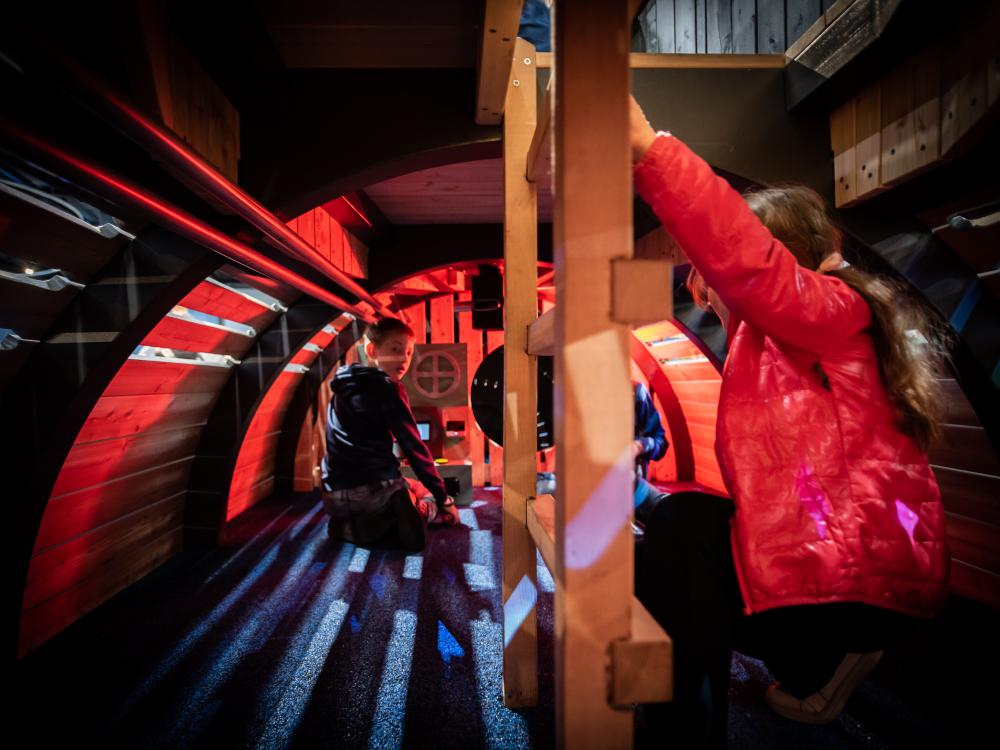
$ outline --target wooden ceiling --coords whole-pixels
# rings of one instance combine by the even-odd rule
[[[259,5],[260,15],[278,53],[288,68],[437,68],[474,67],[483,14],[483,4],[474,0],[437,0],[428,4],[411,0],[382,0],[375,2],[336,0],[320,3],[308,0],[266,0]]]
[[[368,186],[363,190],[393,224],[467,224],[503,222],[503,160],[496,158],[447,165],[414,172]],[[548,180],[538,182],[538,210],[540,222],[552,222],[552,198]]]

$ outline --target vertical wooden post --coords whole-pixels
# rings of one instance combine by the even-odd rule
[[[557,746],[571,748],[631,748],[633,713],[609,706],[609,656],[612,642],[629,637],[633,582],[633,541],[629,523],[631,508],[633,404],[630,382],[628,328],[611,320],[612,259],[632,255],[632,179],[628,138],[629,22],[625,4],[616,0],[558,3],[555,8],[555,113],[554,252],[557,301],[555,335],[555,416],[559,458],[556,509],[556,702]]]
[[[535,495],[537,430],[537,370],[534,357],[527,355],[527,327],[537,316],[537,213],[536,186],[525,179],[527,155],[536,124],[536,70],[534,46],[519,37],[515,43],[503,123],[505,221],[504,226],[504,339],[505,343],[504,374],[503,568],[504,626],[505,634],[504,667],[504,697],[507,707],[534,706],[538,698],[537,663],[537,624],[534,603],[537,589],[535,545],[527,528],[527,500]]]

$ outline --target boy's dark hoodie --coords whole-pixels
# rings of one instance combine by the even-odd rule
[[[447,492],[427,447],[420,438],[404,387],[393,382],[382,369],[355,364],[339,368],[331,383],[332,397],[328,413],[326,433],[327,453],[323,463],[323,483],[328,490],[343,489],[401,477],[399,463],[392,451],[393,437],[398,442],[416,475],[440,505],[447,499]]]

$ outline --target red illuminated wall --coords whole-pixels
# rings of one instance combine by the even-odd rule
[[[216,399],[233,370],[227,367],[130,358],[119,370],[87,418],[58,475],[36,539],[23,599],[20,646],[24,654],[147,573],[181,550],[184,506],[190,470],[201,433]],[[254,338],[166,316],[149,333],[141,344],[178,350],[240,356],[252,346]],[[204,280],[178,306],[251,326],[259,334],[278,313],[232,290]],[[260,280],[272,295],[285,302],[295,298],[296,292]],[[243,273],[245,279],[259,278]]]

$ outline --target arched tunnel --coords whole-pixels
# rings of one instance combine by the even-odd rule
[[[537,632],[537,707],[505,706],[511,594],[504,574],[505,532],[502,359],[507,286],[504,123],[478,120],[491,34],[531,37],[539,108],[555,66],[548,44],[549,2],[195,4],[182,0],[59,10],[25,7],[0,10],[0,401],[7,504],[13,508],[14,569],[7,589],[5,645],[15,679],[17,733],[46,744],[70,739],[119,746],[545,747],[570,743],[560,727],[564,617],[557,603],[562,580],[531,547]],[[659,2],[631,3],[632,91],[653,125],[685,141],[739,192],[769,185],[806,184],[832,203],[848,260],[900,281],[951,332],[951,360],[937,376],[945,402],[944,439],[928,453],[945,512],[950,559],[949,598],[941,612],[891,650],[830,727],[808,727],[771,715],[760,696],[771,679],[763,662],[736,653],[730,673],[729,740],[734,747],[976,746],[989,721],[995,683],[1000,576],[1000,207],[996,12],[989,3],[968,1],[950,13],[913,2]],[[422,553],[329,538],[322,499],[332,376],[343,366],[367,363],[365,328],[384,316],[400,318],[415,334],[414,363],[403,382],[419,433],[458,506],[459,526],[430,530]],[[637,194],[629,227],[635,258],[669,265],[671,315],[628,327],[629,377],[650,391],[670,449],[647,468],[657,492],[730,496],[716,452],[716,419],[727,353],[727,334],[714,314],[695,305],[685,283],[691,263]],[[533,318],[558,309],[563,278],[554,179],[538,179]],[[899,168],[893,138],[931,80],[915,69],[936,60],[934,157]],[[553,368],[539,367],[537,493],[575,465],[553,425]],[[637,711],[635,745],[663,744]],[[862,184],[873,160],[882,166],[874,187]],[[875,85],[874,127],[865,119]]]

